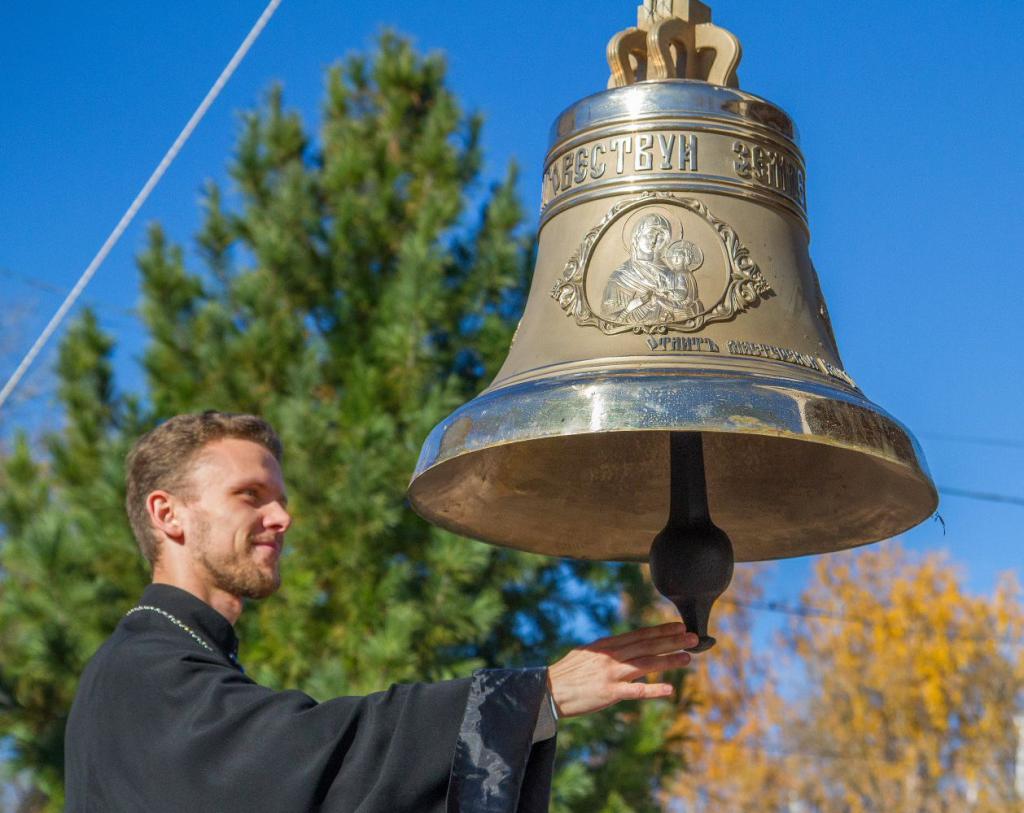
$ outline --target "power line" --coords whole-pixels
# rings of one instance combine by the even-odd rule
[[[941,486],[937,489],[942,493],[951,496],[990,502],[1014,505],[1024,507],[1024,497],[988,492],[986,492],[950,487]]]
[[[802,749],[797,749],[759,739],[747,739],[739,736],[735,739],[705,735],[689,738],[687,742],[698,744],[726,745],[759,752],[771,757],[781,758],[794,757],[847,761],[872,762],[888,764],[903,764],[898,760],[882,756],[860,755],[835,751],[821,750],[810,751]]]
[[[17,273],[5,268],[0,268],[0,274],[8,278],[13,279],[23,284],[52,295],[63,295],[67,293],[66,289],[29,276]]]
[[[271,0],[266,7],[243,41],[142,188],[56,312],[8,380],[0,392],[0,409],[49,339],[57,329],[67,313],[71,309],[102,263],[116,244],[202,119],[275,12],[282,0]]]
[[[843,613],[803,604],[794,605],[784,601],[774,600],[751,600],[722,596],[719,601],[752,610],[770,612],[817,620],[832,620],[847,623],[853,623],[868,627],[874,626],[867,618],[849,616]],[[1024,640],[1006,637],[998,638],[991,636],[954,636],[952,640],[967,642],[989,641],[993,640],[1008,646],[1024,646]]]
[[[759,738],[744,738],[740,735],[733,739],[711,735],[702,735],[686,738],[685,743],[705,745],[723,745],[736,747],[746,750],[759,752],[769,757],[785,759],[793,757],[818,760],[861,762],[894,765],[907,765],[909,760],[894,756],[865,753],[861,754],[825,749],[808,750],[802,747],[791,747],[781,743],[775,743]],[[912,743],[906,742],[906,747],[910,747]]]
[[[0,268],[0,276],[6,277],[26,286],[51,296],[66,296],[70,289],[4,268]],[[137,315],[133,309],[117,305],[107,300],[94,300],[90,303],[93,309],[102,310],[105,314],[136,319]]]
[[[930,432],[918,432],[919,436],[951,442],[1020,449],[1024,449],[1024,440],[992,437]]]
[[[737,606],[757,611],[764,611],[797,616],[807,618],[844,621],[868,626],[869,622],[865,619],[848,617],[840,613],[806,605],[792,605],[786,602],[777,600],[750,600],[733,598],[728,596],[723,596],[718,600]]]

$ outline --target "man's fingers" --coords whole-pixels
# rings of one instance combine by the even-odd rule
[[[652,656],[635,659],[623,665],[624,671],[623,679],[631,680],[646,674],[683,668],[691,662],[691,657],[689,653],[682,652],[669,655]]]
[[[619,683],[616,692],[616,700],[637,700],[663,698],[670,696],[673,692],[673,688],[670,684],[662,683]]]
[[[622,634],[606,637],[594,642],[593,646],[607,650],[617,650],[623,647],[631,645],[641,641],[653,639],[685,631],[685,626],[678,621],[649,627],[639,628]]]
[[[687,633],[680,629],[676,629],[669,633],[661,636],[642,640],[620,648],[607,650],[610,655],[621,661],[629,661],[646,656],[661,655],[696,646],[698,638],[692,633]]]

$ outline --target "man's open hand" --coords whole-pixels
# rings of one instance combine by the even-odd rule
[[[590,713],[627,699],[650,699],[671,696],[672,685],[664,683],[632,682],[643,675],[685,667],[690,661],[690,655],[679,650],[697,645],[697,635],[687,632],[683,623],[668,623],[601,639],[573,650],[549,668],[549,688],[559,716],[566,717]]]

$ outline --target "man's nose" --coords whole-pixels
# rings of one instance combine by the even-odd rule
[[[292,517],[283,504],[277,500],[267,505],[267,512],[264,519],[264,524],[268,529],[273,530],[279,533],[284,533],[290,526],[292,521]]]

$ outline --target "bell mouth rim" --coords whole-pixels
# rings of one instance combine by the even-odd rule
[[[486,390],[461,406],[434,427],[425,440],[409,486],[430,468],[461,456],[497,446],[551,437],[608,432],[650,432],[693,431],[770,436],[830,445],[871,454],[898,464],[917,466],[931,484],[931,477],[919,442],[902,422],[864,396],[861,392],[802,379],[753,373],[731,374],[719,371],[709,372],[666,367],[636,370],[593,371],[521,381]],[[643,398],[643,386],[657,383],[662,391],[672,388],[672,380],[700,387],[700,399],[710,402],[725,392],[737,388],[782,401],[830,402],[871,413],[906,441],[897,453],[883,444],[875,445],[834,437],[825,442],[825,436],[762,422],[753,416],[732,415],[726,424],[712,411],[691,410],[687,417],[696,419],[680,423],[678,413],[660,415],[662,420],[645,421],[636,418],[638,397]],[[539,396],[555,402],[566,388],[577,391],[584,387],[600,389],[591,396],[606,394],[610,388],[628,396],[630,412],[626,421],[618,422],[615,418],[595,424],[595,416],[592,412],[585,428],[578,422],[570,422],[571,415],[564,416],[557,431],[535,432],[538,422],[509,424],[521,430],[513,435],[494,430],[506,424],[502,416],[486,415],[497,403],[517,401],[516,411],[522,413],[521,401]],[[489,418],[484,425],[495,429],[479,431],[471,442],[451,443],[451,431],[462,421]],[[752,404],[753,409],[763,410],[765,404]],[[471,433],[458,431],[467,441]]]
[[[482,393],[437,425],[426,439],[408,490],[409,503],[426,521],[470,537],[523,550],[572,558],[643,561],[646,554],[635,544],[592,551],[561,540],[537,540],[501,529],[501,521],[481,510],[463,519],[452,511],[449,483],[507,454],[544,455],[545,443],[590,443],[598,433],[614,435],[622,442],[632,442],[628,436],[640,433],[651,442],[661,442],[653,435],[675,431],[698,431],[713,442],[764,447],[799,440],[798,459],[857,459],[861,470],[856,511],[870,513],[872,483],[877,475],[880,501],[886,502],[885,519],[876,519],[854,532],[851,525],[832,539],[821,539],[824,519],[813,532],[819,541],[809,542],[810,534],[788,546],[777,539],[773,548],[758,548],[756,542],[737,544],[737,561],[765,560],[828,552],[868,544],[900,534],[931,516],[939,502],[920,445],[904,425],[861,395],[802,380],[767,376],[681,373],[678,369],[654,375],[647,371],[583,374],[525,382]],[[823,484],[836,500],[843,486]],[[738,536],[726,527],[736,544]]]

